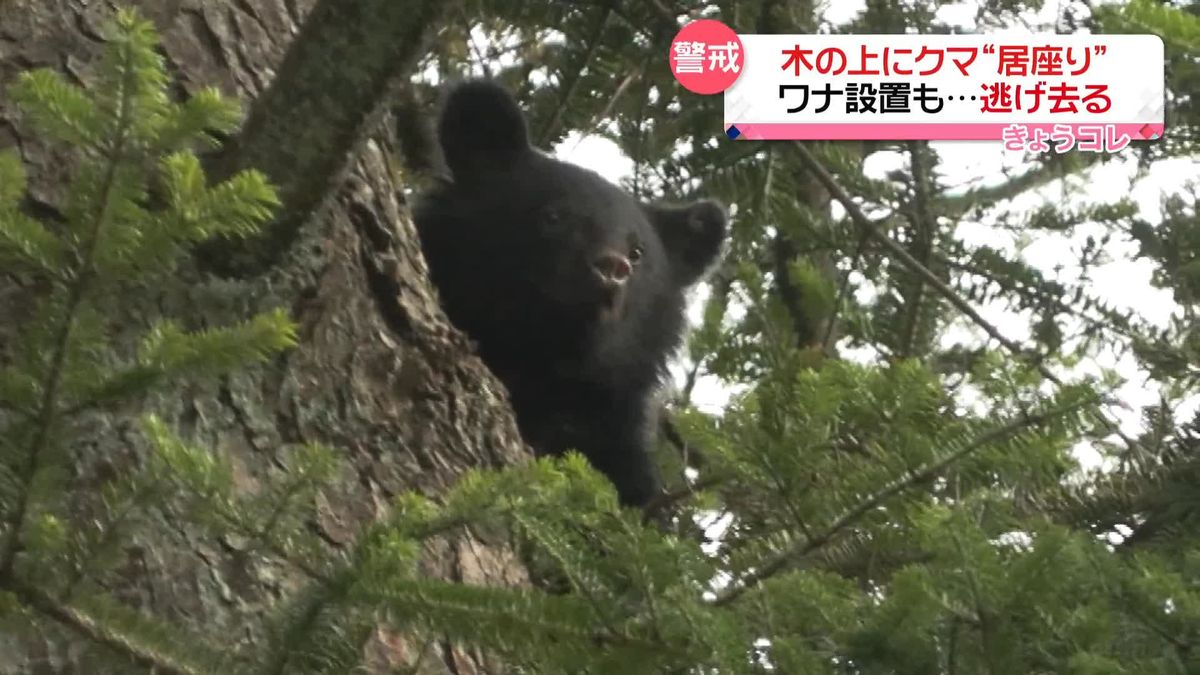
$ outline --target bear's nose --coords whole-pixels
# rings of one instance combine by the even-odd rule
[[[632,265],[626,257],[610,251],[594,261],[593,266],[604,281],[617,284],[623,283],[630,275],[632,271]]]

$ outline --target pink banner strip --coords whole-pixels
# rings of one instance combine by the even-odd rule
[[[1164,128],[1163,123],[1013,123],[965,123],[953,124],[919,123],[904,124],[900,123],[879,124],[875,123],[811,123],[807,124],[787,123],[725,123],[727,135],[731,127],[737,127],[736,140],[980,140],[999,141],[1003,138],[1004,130],[1014,124],[1018,124],[1032,133],[1037,128],[1048,134],[1055,133],[1056,128],[1068,127],[1077,134],[1081,129],[1102,130],[1111,124],[1117,136],[1126,135],[1133,140],[1147,140],[1162,136]]]

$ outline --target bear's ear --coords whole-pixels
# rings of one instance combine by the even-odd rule
[[[498,84],[488,80],[469,80],[454,87],[444,101],[439,127],[439,139],[447,165],[457,180],[468,178],[480,172],[504,166],[530,149],[526,121],[517,103],[508,91]]]
[[[689,286],[697,282],[719,258],[728,228],[728,217],[724,208],[717,201],[703,200],[686,206],[642,205],[664,244],[676,281],[683,286]]]

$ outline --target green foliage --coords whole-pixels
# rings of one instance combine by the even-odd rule
[[[269,219],[277,202],[273,188],[256,172],[243,172],[216,186],[206,187],[193,146],[212,146],[213,133],[230,131],[238,121],[237,107],[209,90],[181,105],[168,101],[166,75],[152,26],[131,12],[121,12],[107,31],[107,47],[93,87],[86,91],[47,69],[23,73],[9,90],[25,122],[75,158],[62,221],[47,222],[28,217],[21,208],[27,182],[21,160],[11,152],[0,153],[0,255],[9,270],[41,279],[43,291],[30,315],[16,326],[16,354],[0,372],[0,585],[11,600],[8,615],[54,620],[141,663],[189,673],[215,658],[196,642],[178,640],[178,630],[132,611],[103,592],[105,576],[124,560],[119,543],[144,514],[168,501],[163,482],[148,473],[115,479],[101,488],[101,512],[93,519],[74,520],[62,495],[72,460],[72,446],[85,440],[80,423],[101,406],[138,401],[181,378],[219,376],[266,360],[295,344],[295,326],[281,310],[255,317],[240,326],[192,332],[167,319],[149,328],[140,350],[130,351],[110,340],[113,324],[124,319],[108,312],[111,298],[133,292],[152,276],[168,271],[187,247],[218,235],[251,235]],[[152,439],[160,442],[167,433],[152,417],[147,422]],[[164,443],[159,443],[163,462],[180,457]]]
[[[527,98],[534,137],[544,146],[577,129],[617,141],[637,165],[628,187],[645,197],[717,195],[736,209],[729,258],[716,275],[689,348],[693,373],[670,419],[683,457],[654,519],[618,508],[612,488],[577,455],[466,475],[442,495],[401,494],[345,548],[334,552],[309,526],[315,506],[346,473],[337,450],[309,442],[274,449],[280,466],[250,491],[235,489],[237,460],[184,438],[144,406],[149,394],[183,380],[218,377],[268,362],[299,339],[283,309],[196,331],[180,318],[150,317],[137,345],[112,342],[123,299],[170,273],[182,253],[211,238],[253,236],[278,206],[272,187],[253,170],[210,186],[195,148],[210,148],[241,119],[235,106],[210,89],[173,103],[151,25],[123,12],[106,35],[108,51],[88,91],[45,69],[21,75],[10,92],[28,124],[74,160],[60,222],[33,219],[23,207],[27,179],[19,157],[0,152],[0,265],[46,289],[34,313],[20,319],[13,357],[0,368],[0,623],[12,635],[67,628],[121,672],[226,673],[347,673],[363,667],[363,646],[381,624],[404,633],[411,646],[449,643],[477,648],[520,673],[1188,673],[1200,670],[1200,422],[1178,425],[1173,412],[1197,387],[1195,198],[1167,198],[1162,224],[1146,223],[1130,201],[1016,211],[1005,201],[1092,165],[1078,158],[1043,160],[1001,185],[954,195],[941,181],[938,153],[923,144],[813,144],[809,151],[914,264],[862,236],[862,223],[834,217],[829,196],[791,146],[719,142],[720,105],[685,95],[647,53],[665,53],[680,13],[721,16],[743,32],[804,32],[818,24],[807,3],[515,3],[478,0],[446,30],[427,63],[448,76],[478,57],[461,34],[475,25],[506,41],[513,66],[497,73]],[[121,541],[165,521],[200,526],[207,536],[273,562],[299,580],[261,620],[266,642],[230,650],[223,635],[196,633],[132,609],[109,592],[126,557]],[[103,484],[96,513],[77,518],[66,502],[74,449],[87,440],[82,420],[100,408],[136,414],[149,451],[139,469]],[[1196,18],[1189,10],[1141,1],[1095,11],[1106,30],[1156,31],[1168,42],[1174,130],[1194,129]],[[1132,241],[1182,307],[1165,329],[1109,305],[1088,283],[1115,241]],[[533,582],[513,589],[433,578],[422,564],[428,547],[450,539],[518,552]],[[1112,374],[1081,376],[1073,368],[1109,351],[1130,352],[1164,390],[1136,437],[1113,431]],[[965,241],[954,224],[987,214],[1002,234],[1091,237],[1075,250],[1078,275],[1049,275],[1003,248]],[[845,29],[867,32],[939,31],[936,2],[873,3]],[[1028,322],[1029,343],[948,339],[948,328],[984,324],[951,300],[1017,309]],[[740,390],[719,416],[692,406],[695,378],[704,374]],[[1041,3],[984,2],[980,26],[1006,21]],[[906,165],[881,181],[862,174],[876,152],[897,152]],[[1074,454],[1082,445],[1114,462],[1107,474],[1083,472]],[[1170,141],[1148,150],[1151,159],[1190,152],[1188,143]]]
[[[691,366],[674,420],[679,448],[697,477],[677,479],[683,530],[694,520],[723,522],[713,559],[727,585],[717,598],[759,642],[759,659],[785,672],[1188,672],[1197,642],[1161,625],[1164,599],[1187,596],[1126,590],[1139,569],[1128,551],[1148,550],[1158,575],[1188,575],[1179,557],[1197,537],[1196,444],[1170,420],[1173,409],[1195,393],[1193,198],[1169,198],[1162,224],[1145,223],[1131,199],[1066,207],[1059,201],[1020,211],[1008,201],[1063,178],[1085,178],[1094,162],[1082,155],[1040,159],[999,185],[953,194],[934,150],[921,144],[810,144],[810,150],[881,230],[945,285],[935,289],[926,275],[865,239],[848,219],[835,219],[813,177],[786,145],[722,142],[719,101],[682,93],[665,67],[644,66],[645,43],[665,48],[677,26],[657,3],[621,8],[605,19],[600,10],[479,3],[480,24],[513,45],[549,26],[567,34],[562,43],[534,40],[500,76],[523,93],[537,129],[564,106],[580,128],[613,138],[636,163],[629,187],[644,197],[717,196],[734,207],[733,239],[688,346]],[[1095,7],[1093,25],[1114,32],[1151,32],[1167,42],[1170,140],[1139,149],[1147,162],[1195,153],[1195,7],[1135,1]],[[1132,240],[1155,266],[1155,283],[1174,292],[1184,308],[1164,331],[1110,302],[1090,283],[1114,247]],[[1145,415],[1160,421],[1138,438],[1114,434],[1111,393],[1120,382],[1109,372],[1081,378],[1072,369],[1132,349],[1169,398]],[[717,17],[743,32],[806,32],[816,25],[807,4],[733,2],[674,3],[667,13]],[[946,294],[951,293],[974,306],[1013,310],[1029,325],[1025,344],[980,344],[946,332],[970,324]],[[949,30],[934,18],[941,3],[872,4],[850,25],[830,29],[872,33]],[[1019,256],[1021,244],[1052,236],[1082,240],[1063,260],[1067,273],[1043,272]],[[718,417],[688,406],[697,377],[706,375],[745,390]],[[994,230],[1015,240],[1017,252],[966,241],[954,227],[962,220],[996,222]],[[622,94],[595,102],[596,89],[571,84],[580,62],[593,73],[618,73]],[[980,8],[980,30],[1003,24],[1043,3],[998,2]],[[882,181],[861,175],[868,156],[889,151],[908,161]],[[1100,476],[1081,471],[1074,453],[1083,446],[1110,456],[1119,469]],[[836,347],[869,364],[812,357],[831,316]],[[436,54],[442,73],[479,57],[447,51]],[[1115,548],[1095,538],[1124,528],[1142,531]],[[525,74],[544,67],[550,79],[534,87]],[[1127,591],[1154,612],[1136,611]],[[610,20],[596,39],[588,27]]]
[[[58,269],[64,255],[62,244],[59,239],[50,233],[42,223],[26,216],[19,211],[19,201],[26,191],[26,175],[20,158],[11,153],[0,153],[0,260],[8,266],[15,266],[21,263],[30,265],[40,272],[52,272]]]
[[[1131,199],[1066,207],[1059,201],[1020,211],[1010,201],[1061,179],[1085,178],[1095,162],[1083,155],[1038,159],[1002,184],[953,193],[934,149],[920,143],[812,144],[806,146],[882,232],[912,255],[917,268],[870,241],[849,218],[834,219],[828,197],[787,144],[726,143],[720,136],[720,101],[687,95],[663,65],[645,64],[645,53],[666,50],[680,15],[719,17],[741,32],[808,32],[818,24],[810,4],[795,2],[650,3],[613,7],[472,2],[477,25],[512,48],[513,66],[493,73],[523,95],[535,130],[569,127],[617,141],[636,166],[627,187],[646,198],[716,196],[735,209],[727,264],[717,272],[688,347],[691,364],[672,419],[683,460],[663,463],[696,472],[674,482],[679,530],[720,521],[708,563],[717,574],[713,606],[733,616],[731,639],[745,639],[747,661],[713,661],[733,672],[758,671],[768,663],[780,672],[880,673],[1187,672],[1194,666],[1195,637],[1162,624],[1164,601],[1189,595],[1182,586],[1167,594],[1127,584],[1140,573],[1130,549],[1156,561],[1152,576],[1190,578],[1179,556],[1196,538],[1195,444],[1175,432],[1170,410],[1195,392],[1195,332],[1190,308],[1164,332],[1101,296],[1090,282],[1115,246],[1134,240],[1155,264],[1155,280],[1191,305],[1194,200],[1170,200],[1163,225],[1147,224]],[[1139,149],[1147,162],[1195,152],[1195,10],[1152,1],[1096,6],[1091,25],[1111,31],[1159,33],[1167,44],[1170,140]],[[1139,438],[1114,433],[1112,390],[1122,382],[1107,371],[1081,377],[1075,368],[1133,349],[1171,398],[1147,414],[1166,419]],[[863,33],[942,32],[937,2],[873,3],[849,25],[828,28]],[[1025,342],[963,339],[963,325],[1007,334],[962,313],[951,294],[973,306],[1012,310],[1030,328]],[[1022,259],[1020,246],[1048,236],[1081,240],[1063,261],[1068,272],[1051,274]],[[718,416],[688,405],[702,375],[743,390]],[[464,38],[430,57],[444,77],[491,60],[466,48]],[[1007,24],[1044,3],[1003,1],[980,7],[980,30]],[[1018,251],[967,241],[955,226],[962,221],[991,221]],[[1082,471],[1075,454],[1082,446],[1108,456],[1122,468],[1102,477]],[[906,161],[884,181],[862,175],[867,158],[893,152]],[[1156,514],[1143,531],[1167,528],[1148,544],[1133,536],[1116,547],[1100,539],[1139,525],[1144,514]],[[574,572],[565,582],[578,594],[588,588]],[[509,659],[519,663],[542,648],[531,646]],[[579,560],[559,552],[560,565],[570,570]],[[833,345],[822,344],[831,320]],[[567,37],[548,41],[550,28]]]
[[[1130,32],[1154,34],[1162,38],[1168,50],[1195,53],[1200,51],[1200,18],[1180,8],[1151,0],[1133,0],[1122,5],[1112,8],[1103,15],[1111,32],[1118,32],[1118,28]]]

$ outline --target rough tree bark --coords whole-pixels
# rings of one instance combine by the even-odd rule
[[[318,218],[293,220],[292,245],[274,247],[274,262],[235,279],[212,273],[207,265],[185,265],[175,283],[130,308],[120,319],[135,336],[160,311],[196,327],[228,324],[270,307],[287,306],[301,326],[301,345],[270,365],[206,386],[183,386],[146,403],[189,439],[227,454],[238,468],[237,489],[254,491],[263,476],[288,470],[282,458],[288,445],[314,440],[341,449],[353,470],[340,485],[320,496],[315,528],[333,546],[348,544],[360,524],[383,513],[391,495],[412,488],[437,493],[469,467],[516,462],[526,456],[500,385],[472,354],[466,341],[446,323],[429,286],[400,185],[392,170],[390,142],[379,132],[358,147],[348,175],[341,171]],[[262,639],[259,619],[301,580],[266,559],[240,554],[238,540],[214,542],[184,523],[165,523],[155,536],[128,542],[129,566],[121,571],[118,594],[135,605],[208,635],[244,642]],[[253,106],[272,81],[314,0],[146,0],[136,3],[162,32],[164,52],[182,95],[211,84]],[[52,66],[83,85],[100,47],[98,25],[113,12],[112,4],[77,0],[0,0],[0,86],[7,86],[21,69]],[[88,446],[78,448],[72,508],[86,515],[100,480],[140,463],[145,449],[129,418],[114,416],[88,420]],[[481,583],[524,583],[524,572],[510,552],[465,539],[452,539],[430,546],[427,565],[431,575]],[[71,631],[49,628],[33,643],[0,636],[0,673],[97,673]],[[64,185],[63,158],[14,126],[12,104],[0,95],[0,148],[18,148],[32,176],[31,210],[52,216]],[[494,672],[481,656],[444,644],[417,644],[380,632],[366,648],[378,670],[421,661],[421,672]],[[223,157],[240,166],[247,155],[260,159],[271,178],[284,176],[283,196],[325,193],[285,169],[296,150],[277,138],[257,138]],[[20,317],[31,293],[26,281],[0,269],[0,317]],[[12,348],[11,321],[0,320],[0,363]],[[305,214],[323,200],[289,201]],[[341,120],[361,131],[371,120]]]

